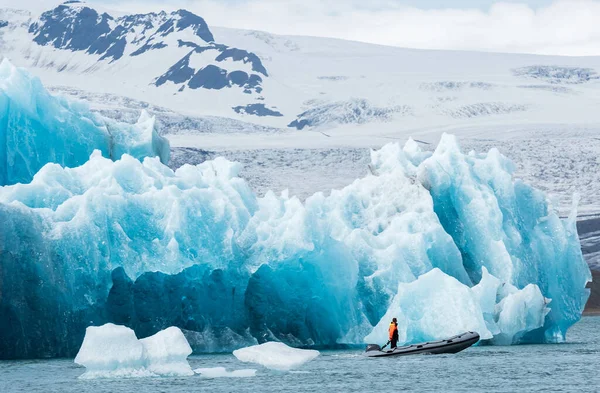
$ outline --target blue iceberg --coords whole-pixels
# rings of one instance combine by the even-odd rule
[[[130,327],[142,339],[173,325],[181,329],[194,351],[225,351],[276,340],[294,346],[330,346],[374,340],[385,343],[385,326],[393,315],[398,317],[401,342],[427,341],[474,329],[491,344],[563,342],[568,328],[579,319],[590,291],[584,287],[592,277],[581,253],[575,225],[576,208],[568,219],[560,220],[542,193],[513,178],[513,165],[494,148],[486,154],[462,153],[454,136],[444,134],[435,152],[422,151],[412,139],[404,146],[389,144],[372,154],[369,174],[340,190],[313,195],[303,202],[285,192],[257,197],[239,174],[240,164],[220,158],[171,171],[154,149],[136,150],[124,143],[118,159],[107,152],[99,141],[85,138],[85,148],[100,144],[79,166],[51,158],[28,183],[0,186],[0,348],[1,358],[74,356],[81,345],[87,327],[113,323]],[[52,146],[46,150],[60,157],[70,139],[48,137],[54,129],[36,122],[17,123],[14,115],[15,132],[22,123],[41,127],[27,146]],[[88,123],[57,104],[42,109],[59,111],[42,115],[51,122],[66,118],[78,124]],[[0,162],[5,173],[27,177],[21,168],[34,168],[42,162],[37,155],[31,163],[11,150],[3,154],[25,160],[8,173],[6,161]]]
[[[5,58],[0,65],[0,185],[20,183],[28,183],[42,166],[50,162],[72,167],[85,163],[96,148],[106,157],[118,160],[124,153],[139,158],[158,155],[163,163],[167,163],[170,151],[168,141],[157,134],[154,125],[154,118],[143,112],[137,124],[127,124],[114,121],[92,113],[84,103],[67,100],[59,96],[53,96],[44,89],[39,79],[33,77],[24,70],[15,67]]]

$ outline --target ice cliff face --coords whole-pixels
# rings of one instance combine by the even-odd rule
[[[158,155],[164,164],[169,161],[169,142],[157,134],[154,125],[154,118],[143,112],[137,124],[125,124],[91,113],[84,103],[69,101],[63,98],[50,95],[43,87],[40,80],[29,75],[25,70],[14,67],[6,58],[0,65],[0,185],[30,182],[37,171],[48,162],[52,162],[71,167],[80,165],[87,161],[93,150],[98,149],[106,158],[117,159],[126,153],[137,158]]]
[[[445,134],[435,152],[423,152],[411,139],[404,147],[394,143],[372,153],[370,174],[327,196],[319,192],[303,202],[285,193],[258,198],[239,175],[239,164],[220,159],[172,171],[157,158],[147,157],[141,161],[125,154],[115,161],[99,149],[84,163],[57,160],[42,167],[29,183],[0,187],[0,353],[3,358],[71,356],[77,352],[87,326],[110,322],[130,326],[140,338],[149,336],[169,326],[181,327],[194,350],[227,350],[277,339],[292,345],[329,345],[385,339],[383,331],[391,315],[400,318],[401,341],[430,340],[473,329],[495,344],[563,341],[568,328],[579,319],[588,295],[589,270],[582,257],[573,217],[560,221],[542,194],[512,177],[512,164],[495,149],[486,154],[462,153],[454,137]],[[74,127],[49,128],[47,121],[15,122],[14,130],[30,127],[31,149],[61,155],[67,151],[54,135],[64,129],[75,129],[74,139],[89,135],[78,126],[82,120],[59,105],[39,106],[38,115]],[[14,168],[34,167],[54,156],[32,156]],[[29,117],[28,106],[13,106],[12,119]],[[157,154],[155,150],[145,149],[138,156]],[[3,159],[3,173],[9,173]]]

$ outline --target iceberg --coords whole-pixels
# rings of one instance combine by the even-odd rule
[[[398,323],[399,343],[410,343],[431,341],[460,334],[467,331],[477,331],[482,339],[497,344],[510,344],[521,341],[523,335],[543,327],[545,317],[550,310],[547,306],[550,300],[543,297],[538,286],[531,283],[520,291],[509,284],[510,288],[502,288],[500,280],[491,275],[484,266],[482,278],[478,284],[471,288],[436,268],[421,276],[413,282],[399,284],[398,290],[386,314],[365,339],[366,342],[379,342],[383,343],[387,342],[389,322],[396,316]]]
[[[0,146],[0,185],[30,182],[34,176],[45,164],[50,162],[71,167],[80,165],[87,161],[91,153],[98,148],[103,156],[113,159],[119,159],[124,153],[139,158],[150,156],[159,156],[164,164],[168,162],[170,150],[168,141],[157,134],[155,127],[155,119],[143,110],[137,124],[128,124],[115,121],[90,112],[89,108],[82,102],[71,101],[59,96],[53,96],[46,91],[39,79],[33,77],[24,70],[14,66],[5,58],[0,65]]]
[[[231,371],[226,370],[226,368],[222,367],[214,367],[212,368],[199,368],[194,370],[194,373],[199,374],[203,377],[208,378],[220,378],[224,377],[229,378],[241,378],[254,377],[257,370],[253,369],[243,369]]]
[[[82,346],[75,359],[75,363],[86,367],[86,372],[81,378],[88,379],[103,377],[140,377],[153,375],[145,369],[144,360],[144,346],[137,338],[133,330],[123,326],[108,324],[101,327],[88,327]]]
[[[281,342],[267,342],[262,344],[244,348],[233,351],[233,355],[239,360],[243,362],[247,362],[259,364],[270,369],[280,371],[288,371],[292,369],[297,368],[319,356],[319,351],[293,348]]]
[[[80,377],[84,379],[107,378],[121,378],[163,376],[188,376],[194,374],[186,359],[193,352],[179,328],[172,327],[144,339],[138,340],[133,330],[127,327],[108,323],[97,327],[93,326],[88,327],[81,347],[75,359],[75,363],[86,367],[86,372]]]
[[[459,330],[476,329],[491,343],[506,344],[559,342],[565,340],[567,329],[579,320],[590,291],[584,287],[592,277],[581,253],[575,225],[576,208],[568,219],[560,219],[542,193],[514,178],[512,163],[495,149],[485,154],[463,153],[453,135],[444,135],[435,151],[422,151],[412,139],[403,146],[394,143],[372,152],[369,173],[342,189],[313,195],[304,202],[286,192],[257,197],[239,174],[240,164],[220,158],[194,166],[185,165],[173,172],[157,157],[107,156],[100,145],[81,165],[72,167],[47,162],[28,183],[0,186],[0,341],[0,358],[73,356],[83,341],[86,326],[113,323],[128,326],[140,337],[148,337],[173,325],[181,329],[195,351],[224,351],[277,340],[291,346],[331,346],[382,338],[381,329],[392,315],[402,319],[402,341],[439,339]],[[48,150],[62,152],[60,143]]]
[[[578,195],[574,196],[572,212],[566,220],[561,220],[551,206],[543,193],[513,178],[514,165],[496,149],[491,149],[488,154],[462,153],[454,136],[444,135],[432,156],[420,163],[417,175],[420,183],[428,189],[434,201],[435,212],[446,232],[450,234],[461,253],[463,263],[473,283],[479,282],[483,267],[509,287],[514,286],[523,289],[530,284],[537,285],[543,296],[552,300],[542,329],[537,329],[522,339],[528,342],[559,342],[565,340],[567,329],[579,320],[589,294],[585,287],[591,276],[589,268],[582,257],[576,228],[577,206]],[[539,302],[535,302],[536,309],[541,310]]]
[[[192,350],[181,330],[176,327],[170,327],[140,341],[145,350],[145,361],[146,369],[154,375],[165,376],[185,376],[194,374],[187,361],[187,357],[192,354]]]

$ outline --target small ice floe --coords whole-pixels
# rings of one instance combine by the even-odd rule
[[[305,350],[293,348],[279,342],[267,342],[262,344],[244,348],[233,351],[233,355],[240,361],[245,362],[257,363],[267,368],[280,371],[288,371],[316,358],[320,353],[315,350]]]
[[[215,367],[211,368],[199,368],[194,370],[194,373],[199,374],[203,377],[208,378],[220,378],[224,377],[235,378],[239,378],[254,377],[257,370],[253,369],[244,369],[231,371],[227,371],[225,367]]]
[[[194,374],[187,361],[187,357],[191,354],[192,350],[180,329],[175,327],[171,327],[145,339],[139,340],[130,328],[109,323],[98,327],[87,327],[83,343],[75,359],[75,363],[86,367],[86,371],[80,378],[88,379],[101,378],[123,378],[161,376],[188,376]]]

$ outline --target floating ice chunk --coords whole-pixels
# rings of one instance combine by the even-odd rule
[[[241,361],[244,362],[256,363],[273,370],[286,371],[296,368],[316,358],[320,354],[319,351],[298,349],[290,347],[280,342],[267,342],[262,344],[244,348],[233,351],[233,355]]]
[[[74,362],[85,367],[87,371],[80,377],[85,378],[114,377],[132,377],[149,376],[153,374],[145,368],[145,348],[137,338],[133,330],[127,327],[109,324],[97,327],[92,326],[87,328],[84,340]]]
[[[140,341],[146,352],[146,366],[149,371],[155,374],[163,376],[185,376],[194,374],[187,361],[187,357],[192,354],[192,350],[187,340],[179,328],[175,327],[170,327]]]
[[[210,378],[219,378],[223,377],[232,378],[237,378],[254,377],[257,370],[253,369],[243,369],[231,371],[227,371],[225,367],[216,367],[212,368],[199,368],[194,370],[194,373],[199,374],[203,377]]]
[[[194,374],[185,358],[193,352],[180,329],[171,327],[145,339],[138,340],[133,330],[127,327],[109,323],[98,327],[87,327],[83,343],[75,359],[75,363],[86,367],[86,372],[80,377],[85,379],[102,378],[116,378],[162,376],[188,376]]]

